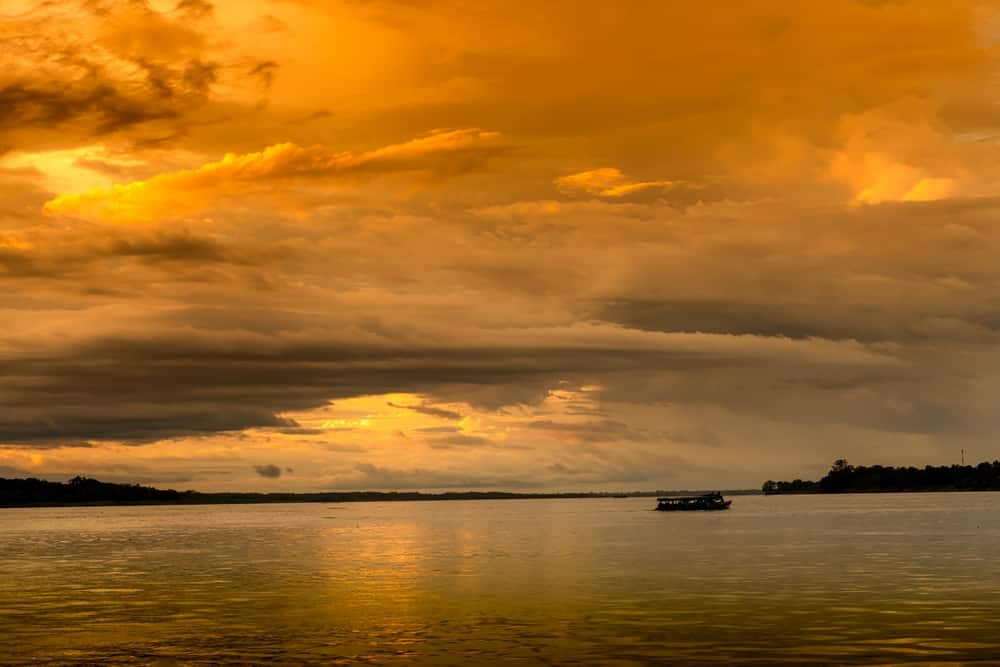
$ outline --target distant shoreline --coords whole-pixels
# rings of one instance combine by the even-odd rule
[[[896,488],[874,489],[854,489],[839,491],[783,491],[766,493],[762,491],[759,495],[851,495],[876,494],[898,494],[921,493],[962,493],[985,492],[1000,492],[1000,488],[964,488],[943,487],[939,488]]]
[[[765,481],[761,489],[764,495],[791,495],[857,493],[963,492],[968,491],[1000,491],[1000,460],[990,462],[986,461],[974,465],[928,466],[922,468],[881,466],[852,466],[844,459],[835,461],[830,471],[818,481],[796,479],[792,481]]]
[[[388,502],[415,501],[483,500],[554,499],[654,497],[669,495],[686,495],[706,492],[693,490],[611,492],[529,493],[494,491],[474,491],[427,493],[412,491],[383,492],[371,491],[350,491],[307,493],[261,493],[180,491],[135,485],[109,483],[87,478],[77,477],[65,483],[33,479],[0,479],[0,508],[104,506],[184,505],[307,503]],[[760,495],[761,491],[754,489],[722,490],[725,495]]]

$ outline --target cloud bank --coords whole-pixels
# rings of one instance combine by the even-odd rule
[[[993,457],[1000,333],[1000,205],[997,166],[995,11],[980,2],[743,3],[719,14],[693,5],[554,2],[529,13],[490,0],[473,12],[459,2],[140,3],[105,1],[22,4],[0,17],[0,318],[0,467],[34,475],[177,480],[198,489],[475,488],[588,489],[753,486],[768,478],[816,476],[836,457],[863,463],[918,464]]]

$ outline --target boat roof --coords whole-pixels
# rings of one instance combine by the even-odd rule
[[[716,493],[708,493],[706,494],[691,496],[680,496],[660,497],[656,498],[658,502],[681,501],[689,501],[694,500],[709,499],[717,497],[721,495]]]

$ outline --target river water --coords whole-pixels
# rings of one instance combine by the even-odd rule
[[[0,664],[455,664],[509,663],[534,664],[928,664],[1000,663],[1000,492],[821,496],[736,496],[728,512],[660,513],[651,498],[145,507],[0,509]]]

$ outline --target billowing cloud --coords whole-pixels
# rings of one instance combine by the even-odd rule
[[[1000,212],[994,8],[980,2],[735,3],[721,14],[690,3],[550,2],[528,14],[509,3],[413,2],[87,2],[20,3],[0,21],[0,319],[0,467],[30,474],[178,480],[203,489],[465,488],[601,489],[757,485],[766,478],[815,476],[837,457],[868,463],[946,463],[959,448],[971,459],[992,457],[1000,374]],[[255,467],[281,472],[266,482]]]
[[[98,137],[125,138],[138,144],[160,143],[186,130],[215,97],[218,88],[239,91],[253,75],[240,73],[234,63],[241,57],[214,43],[211,4],[203,2],[181,2],[173,12],[157,12],[146,3],[123,0],[75,1],[56,3],[39,2],[19,13],[0,14],[0,138],[1,147],[70,146]],[[267,73],[273,78],[273,67]]]
[[[46,212],[112,222],[142,222],[169,216],[180,217],[212,206],[221,198],[236,197],[280,187],[290,187],[288,183],[303,179],[331,181],[362,178],[398,172],[415,172],[432,177],[442,177],[481,167],[491,157],[497,154],[496,134],[475,129],[438,130],[407,142],[360,153],[330,151],[320,146],[305,148],[292,144],[278,144],[259,152],[240,155],[228,154],[220,160],[194,169],[157,175],[147,180],[74,194],[61,195],[44,204]]]
[[[579,376],[601,370],[714,368],[752,364],[852,368],[861,373],[894,374],[899,363],[892,355],[851,342],[803,341],[681,333],[634,332],[613,326],[587,325],[487,333],[461,329],[439,330],[424,344],[367,333],[350,319],[324,327],[288,332],[217,330],[162,322],[159,334],[149,340],[146,325],[130,334],[124,329],[58,342],[31,343],[29,336],[6,338],[5,379],[0,385],[11,398],[0,422],[0,440],[13,443],[64,444],[89,439],[146,442],[161,438],[265,426],[283,427],[297,424],[276,414],[319,406],[332,398],[403,390],[430,393],[443,386],[473,383],[502,385],[534,378],[549,381],[566,374]],[[419,413],[450,420],[455,416],[451,411],[419,409]],[[80,404],[87,392],[100,392],[101,403]],[[91,363],[82,367],[72,361],[75,354],[85,354]],[[29,377],[47,377],[46,387],[34,387]],[[196,377],[203,377],[196,392],[189,385]],[[433,327],[426,323],[419,325],[429,333]],[[401,324],[400,331],[417,323]]]
[[[684,181],[658,180],[652,181],[631,181],[620,170],[613,168],[600,168],[559,177],[554,182],[561,192],[571,195],[589,195],[612,199],[619,199],[644,194],[663,195],[671,190],[692,186]]]

